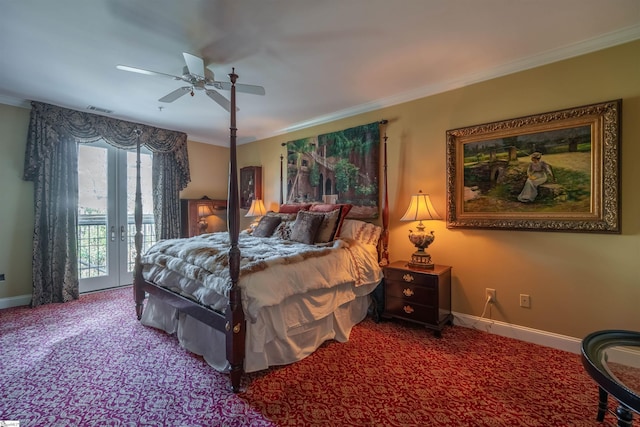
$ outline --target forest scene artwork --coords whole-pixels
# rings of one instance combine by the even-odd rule
[[[379,214],[378,204],[379,196],[379,143],[380,137],[379,122],[373,123],[326,134],[291,141],[286,144],[287,152],[287,168],[286,185],[287,203],[346,203],[354,205],[347,217],[366,219],[377,218]]]
[[[572,231],[619,232],[619,120],[621,101],[610,102],[447,131],[447,171],[448,197],[447,224],[450,229],[455,227]]]

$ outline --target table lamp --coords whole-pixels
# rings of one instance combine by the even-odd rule
[[[424,250],[435,240],[434,232],[425,233],[425,227],[422,221],[429,220],[442,219],[435,210],[428,194],[424,194],[420,189],[419,193],[411,196],[410,204],[400,221],[419,221],[416,232],[410,229],[409,239],[418,250],[412,254],[411,260],[408,264],[409,268],[424,269],[433,269],[434,265],[431,260],[431,256]]]
[[[252,231],[256,227],[261,217],[266,214],[266,210],[263,201],[260,199],[255,199],[251,201],[251,205],[245,217],[254,217],[254,219],[249,226]]]
[[[205,218],[213,214],[212,210],[210,206],[200,204],[202,205],[198,205],[198,214],[199,220],[198,225],[200,234],[207,232],[208,224]]]

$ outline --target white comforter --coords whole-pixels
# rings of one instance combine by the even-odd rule
[[[377,283],[382,279],[382,271],[378,265],[376,247],[346,236],[324,246],[307,245],[274,237],[258,238],[243,232],[238,239],[241,253],[240,285],[244,311],[249,321],[255,321],[261,308],[276,305],[291,296],[305,293],[317,289],[325,289],[349,283],[357,287]],[[187,239],[173,239],[159,242],[142,257],[144,267],[143,274],[146,279],[170,288],[203,304],[221,311],[227,306],[230,281],[227,260],[229,242],[227,233],[214,233]]]

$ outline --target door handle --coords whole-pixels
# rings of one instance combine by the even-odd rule
[[[110,239],[112,242],[115,241],[115,227],[113,226],[111,226],[110,231]]]
[[[125,241],[125,236],[126,238],[125,232],[125,228],[123,224],[120,228],[121,240],[121,241]]]

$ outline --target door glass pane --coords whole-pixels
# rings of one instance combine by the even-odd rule
[[[107,180],[107,150],[104,148],[81,144],[78,148],[79,207],[78,214],[78,247],[79,279],[90,278],[108,275],[107,230],[108,185]]]
[[[155,243],[155,227],[153,214],[152,181],[152,155],[148,153],[141,153],[141,165],[140,169],[141,177],[141,193],[143,212],[143,224],[142,228],[143,238],[142,253],[144,253],[151,245]],[[135,216],[136,168],[136,152],[127,152],[127,217],[128,229],[127,270],[130,272],[134,270],[135,262]]]

